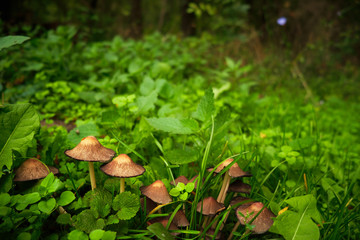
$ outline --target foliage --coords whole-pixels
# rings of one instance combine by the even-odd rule
[[[253,188],[248,197],[264,203],[276,216],[271,230],[262,236],[250,235],[255,239],[271,239],[283,237],[289,239],[316,239],[335,239],[359,236],[359,200],[359,171],[357,167],[359,155],[359,106],[357,102],[330,95],[317,96],[314,92],[311,98],[300,98],[305,92],[295,84],[295,78],[270,81],[275,75],[268,69],[257,71],[258,67],[236,58],[220,57],[218,66],[213,64],[218,56],[208,55],[211,44],[206,38],[188,38],[181,40],[174,36],[150,35],[140,41],[126,40],[116,37],[111,41],[95,42],[74,41],[78,29],[71,27],[60,27],[44,36],[1,51],[1,79],[10,79],[4,86],[5,104],[0,108],[2,176],[0,180],[0,231],[12,238],[35,238],[102,239],[203,238],[212,225],[217,232],[226,221],[221,233],[226,237],[231,233],[244,239],[249,238],[249,230],[253,229],[252,224],[232,230],[237,220],[230,202],[235,194],[226,192],[224,204],[228,209],[206,220],[195,208],[207,196],[217,197],[227,168],[217,174],[206,168],[215,167],[230,157],[244,170],[252,173],[254,177],[242,179]],[[91,191],[87,163],[65,157],[64,150],[72,148],[88,135],[96,136],[101,144],[119,154],[125,153],[147,170],[143,175],[125,180],[126,192],[119,193],[119,179],[105,175],[99,168],[101,163],[94,163],[97,188]],[[12,183],[16,168],[26,159],[37,155],[44,164],[59,167],[59,175],[55,177],[51,172],[44,180],[30,183]],[[141,186],[149,185],[161,178],[172,197],[172,202],[161,205],[151,212],[141,204]],[[159,218],[173,219],[180,209],[184,210],[191,226],[174,231],[159,223],[148,225]],[[197,182],[170,186],[173,180],[182,175],[190,179],[198,174]],[[259,78],[270,79],[266,88]],[[53,227],[45,230],[44,225]]]

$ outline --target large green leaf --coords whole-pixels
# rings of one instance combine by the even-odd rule
[[[123,192],[116,196],[113,202],[113,208],[115,211],[119,211],[116,213],[120,220],[128,220],[134,217],[138,211],[140,207],[140,202],[138,196],[129,192]]]
[[[166,228],[160,223],[154,223],[147,227],[147,229],[158,237],[159,239],[164,240],[171,240],[175,238],[166,230]]]
[[[215,111],[214,99],[214,95],[212,89],[208,89],[205,93],[205,94],[201,99],[196,111],[194,112],[192,116],[197,119],[203,121],[205,121],[211,118],[211,116]]]
[[[3,49],[8,48],[14,45],[22,43],[31,38],[24,36],[5,36],[0,38],[0,52]]]
[[[186,119],[166,118],[147,118],[148,123],[153,127],[158,130],[161,130],[167,132],[178,134],[190,134],[194,133],[199,130],[198,122],[193,119]]]
[[[320,214],[317,209],[316,204],[316,200],[315,198],[312,194],[308,194],[308,195],[296,197],[291,198],[285,201],[287,203],[292,207],[298,212],[300,213],[304,213],[308,216],[314,219],[317,223],[321,224],[321,218]]]
[[[183,147],[185,148],[175,148],[171,150],[165,152],[166,159],[167,159],[173,164],[185,164],[196,161],[198,159],[199,155],[199,153],[197,149],[191,148],[187,146]]]
[[[29,104],[17,104],[15,105],[8,105],[4,107],[0,108],[0,132],[1,130],[0,139],[0,170],[5,166],[9,169],[11,169],[13,162],[12,155],[12,151],[15,150],[20,153],[24,158],[28,149],[31,144],[35,134],[38,130],[40,125],[39,117],[35,109]],[[0,177],[2,176],[3,172],[0,172]]]
[[[310,217],[305,214],[305,211],[301,214],[289,210],[276,217],[273,225],[270,229],[270,231],[276,233],[280,234],[287,240],[315,240],[319,239],[320,235],[319,229],[316,224],[312,221]]]

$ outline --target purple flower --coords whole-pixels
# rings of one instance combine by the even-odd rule
[[[286,24],[287,20],[287,18],[285,17],[281,17],[277,19],[277,24],[281,26],[284,26]]]

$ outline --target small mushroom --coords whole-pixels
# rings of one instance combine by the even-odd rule
[[[178,210],[180,211],[177,211],[172,221],[177,227],[185,227],[190,225],[189,221],[187,219],[183,211],[182,210]]]
[[[145,186],[140,187],[142,194],[149,198],[153,201],[159,204],[166,204],[172,201],[172,199],[169,194],[164,184],[161,180],[154,181],[151,185]]]
[[[146,214],[147,214],[153,210],[155,207],[156,209],[157,204],[149,198],[145,197],[146,198],[141,198],[140,200],[141,208],[144,209],[145,209],[145,200],[146,202]]]
[[[250,194],[251,190],[251,185],[244,183],[240,180],[238,180],[229,185],[228,192],[242,193],[249,194]]]
[[[189,182],[191,182],[184,176],[180,176],[173,181],[171,181],[171,184],[176,186],[179,182],[184,183],[185,185]]]
[[[268,231],[271,226],[272,226],[273,222],[272,218],[276,216],[268,209],[269,208],[264,207],[264,204],[260,202],[253,202],[255,203],[240,205],[236,210],[236,215],[239,221],[242,225],[244,225],[252,221],[252,222],[251,224],[255,226],[252,230],[254,234],[262,234]],[[253,221],[251,220],[259,213],[260,211],[260,213]]]
[[[222,186],[218,196],[217,201],[221,203],[224,203],[227,191],[230,183],[231,177],[251,177],[252,175],[253,174],[244,171],[239,167],[237,163],[234,163],[228,170],[225,174]],[[218,166],[214,172],[217,173],[221,172],[221,171],[235,160],[232,159],[228,159]]]
[[[225,209],[224,205],[221,203],[217,202],[214,198],[210,196],[211,197],[204,198],[203,201],[199,202],[197,206],[197,212],[199,212],[203,214],[203,215],[212,216]]]
[[[124,192],[125,190],[125,178],[135,177],[141,175],[145,172],[145,168],[138,164],[134,163],[130,157],[128,155],[124,154],[120,154],[114,159],[110,162],[100,167],[101,170],[106,174],[110,176],[119,177],[120,179],[120,193]]]
[[[114,157],[115,153],[112,149],[107,148],[101,145],[99,141],[93,136],[89,136],[82,139],[80,143],[74,148],[70,150],[66,150],[65,153],[68,156],[74,159],[82,161],[88,161],[89,165],[90,178],[92,190],[96,188],[96,182],[94,169],[93,162],[100,162],[104,163],[110,160]]]
[[[26,181],[35,180],[39,179],[44,178],[51,172],[55,173],[54,174],[54,175],[58,173],[59,172],[57,168],[53,167],[47,166],[39,160],[35,158],[30,158],[23,162],[20,166],[15,172],[15,177],[12,181]]]

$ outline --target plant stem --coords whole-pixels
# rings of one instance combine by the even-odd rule
[[[233,236],[233,233],[236,231],[240,224],[240,221],[238,221],[233,228],[231,232],[231,233],[227,239],[227,240],[231,240]]]
[[[125,178],[120,178],[120,193],[123,193],[125,190]]]
[[[89,164],[89,168],[90,178],[92,190],[94,190],[96,187],[96,181],[95,177],[94,168],[93,162],[88,162]]]
[[[219,203],[223,203],[224,202],[223,199],[224,197],[222,196],[226,195],[226,192],[228,188],[230,181],[230,177],[228,173],[228,170],[225,174],[225,175],[221,189],[218,196],[217,200]]]
[[[220,201],[220,203],[224,203],[226,196],[229,186],[231,179],[231,178],[228,172],[227,172],[225,176],[226,184],[225,183],[225,188],[223,193],[222,198]]]

